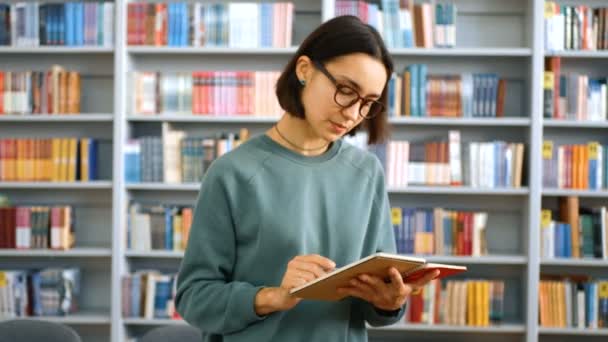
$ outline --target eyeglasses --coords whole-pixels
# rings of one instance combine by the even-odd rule
[[[385,107],[383,103],[375,100],[367,99],[361,96],[356,90],[349,86],[338,82],[321,63],[317,61],[313,61],[314,66],[320,71],[333,83],[336,88],[336,91],[334,95],[334,100],[337,105],[344,109],[346,109],[361,101],[361,105],[359,108],[359,115],[365,119],[370,119],[383,112]]]

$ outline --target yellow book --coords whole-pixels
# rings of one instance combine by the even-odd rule
[[[173,219],[173,250],[176,251],[182,251],[182,223],[182,216],[180,215],[175,215]]]
[[[67,181],[67,159],[66,157],[68,153],[68,148],[67,139],[63,138],[58,138],[58,143],[59,147],[58,152],[58,177],[57,181],[62,182]]]
[[[90,139],[84,138],[80,140],[80,180],[84,182],[89,181],[89,147]]]
[[[483,307],[482,316],[482,325],[486,327],[489,326],[490,306],[490,288],[489,283],[488,281],[484,281],[483,283],[482,281],[482,309]]]
[[[68,174],[67,174],[69,182],[75,182],[76,180],[77,157],[78,147],[78,139],[74,138],[67,139],[69,143],[68,166]]]
[[[475,308],[474,283],[476,283],[472,281],[468,281],[465,286],[466,286],[467,303],[466,318],[466,325],[467,325],[471,326],[475,324],[475,316],[474,318]]]
[[[483,326],[484,322],[484,316],[483,318],[484,310],[484,297],[485,299],[484,292],[483,281],[480,281],[476,282],[476,294],[475,292],[476,298],[476,316],[475,314],[476,322],[475,326]]]
[[[23,139],[17,139],[16,142],[16,148],[17,152],[16,159],[16,180],[18,181],[22,181],[24,177],[24,171],[23,166],[24,162],[23,143]]]
[[[52,161],[52,171],[51,180],[55,182],[60,181],[61,153],[61,139],[54,138],[51,140],[52,148],[52,153],[51,157]]]

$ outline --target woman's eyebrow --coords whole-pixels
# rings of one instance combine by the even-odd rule
[[[361,87],[357,82],[346,76],[342,75],[337,75],[338,77],[339,78],[351,84],[355,89],[356,90],[360,92],[361,91]],[[370,94],[363,96],[364,98],[368,97],[372,97],[379,98],[380,96],[381,95],[377,94],[371,93],[373,94]]]

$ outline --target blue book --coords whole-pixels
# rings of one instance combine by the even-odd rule
[[[418,94],[419,104],[419,116],[425,117],[427,116],[426,105],[426,88],[427,80],[428,66],[425,64],[419,64],[419,73],[418,88],[419,96]]]
[[[173,212],[172,208],[166,206],[165,211],[165,247],[164,245],[165,250],[172,250],[173,248]]]
[[[77,6],[76,26],[75,28],[76,38],[77,36],[76,45],[79,46],[83,46],[84,44],[84,3],[80,2],[76,4],[78,5]]]
[[[174,16],[175,18],[174,11],[174,3],[168,3],[167,6],[167,45],[170,46],[174,46],[173,38],[174,36]]]
[[[182,26],[181,34],[182,36],[182,46],[188,46],[189,44],[189,39],[190,35],[189,28],[190,27],[189,22],[190,15],[189,12],[189,8],[188,4],[184,3],[182,3],[182,7],[183,11],[181,20]]]
[[[563,224],[559,223],[557,223],[555,227],[555,256],[560,258],[564,257],[564,253],[563,249],[564,245],[564,234],[563,230],[564,230]]]
[[[416,64],[413,64],[406,67],[406,68],[410,73],[410,112],[412,117],[419,117],[418,102],[418,69]]]
[[[168,301],[171,300],[172,294],[172,283],[169,276],[162,276],[156,278],[154,302],[154,318],[169,318],[167,306]]]
[[[564,223],[562,223],[563,227],[564,240],[563,238],[564,244],[563,248],[564,252],[564,257],[568,258],[572,257],[572,251],[571,232],[571,228],[570,224]]]
[[[88,154],[89,158],[89,172],[88,176],[91,181],[99,179],[98,176],[98,139],[89,139],[88,149],[89,148]]]
[[[141,312],[141,274],[138,273],[131,275],[131,286],[130,290],[131,296],[131,306],[130,311],[131,317],[140,317],[142,313]]]
[[[452,255],[453,245],[452,239],[453,229],[453,221],[449,216],[445,216],[443,219],[444,239],[444,253],[447,255]]]

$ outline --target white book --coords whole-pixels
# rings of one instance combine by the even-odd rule
[[[181,183],[181,150],[180,146],[181,140],[187,135],[182,131],[173,131],[170,127],[168,122],[163,122],[162,127],[163,151],[164,182],[168,183]]]
[[[578,290],[576,296],[577,294],[577,314],[578,320],[576,323],[576,327],[580,329],[584,329],[585,327],[585,318],[587,310],[586,309],[585,292],[582,290]]]
[[[461,159],[460,136],[460,131],[456,130],[449,130],[449,171],[450,169],[449,178],[449,182],[453,185],[457,185],[462,184],[462,164]]]
[[[564,284],[565,307],[566,319],[566,327],[572,327],[572,317],[573,313],[572,306],[573,306],[572,301],[572,283],[568,281]]]
[[[472,252],[472,256],[480,256],[484,254],[484,252],[482,249],[482,238],[484,235],[484,230],[486,229],[487,221],[487,213],[477,212],[479,213],[474,213],[473,220],[473,231]]]
[[[103,27],[104,32],[103,33],[103,39],[104,37],[103,46],[106,47],[112,47],[115,45],[114,42],[114,3],[110,2],[103,2],[103,10],[104,14],[103,16],[104,20]]]

